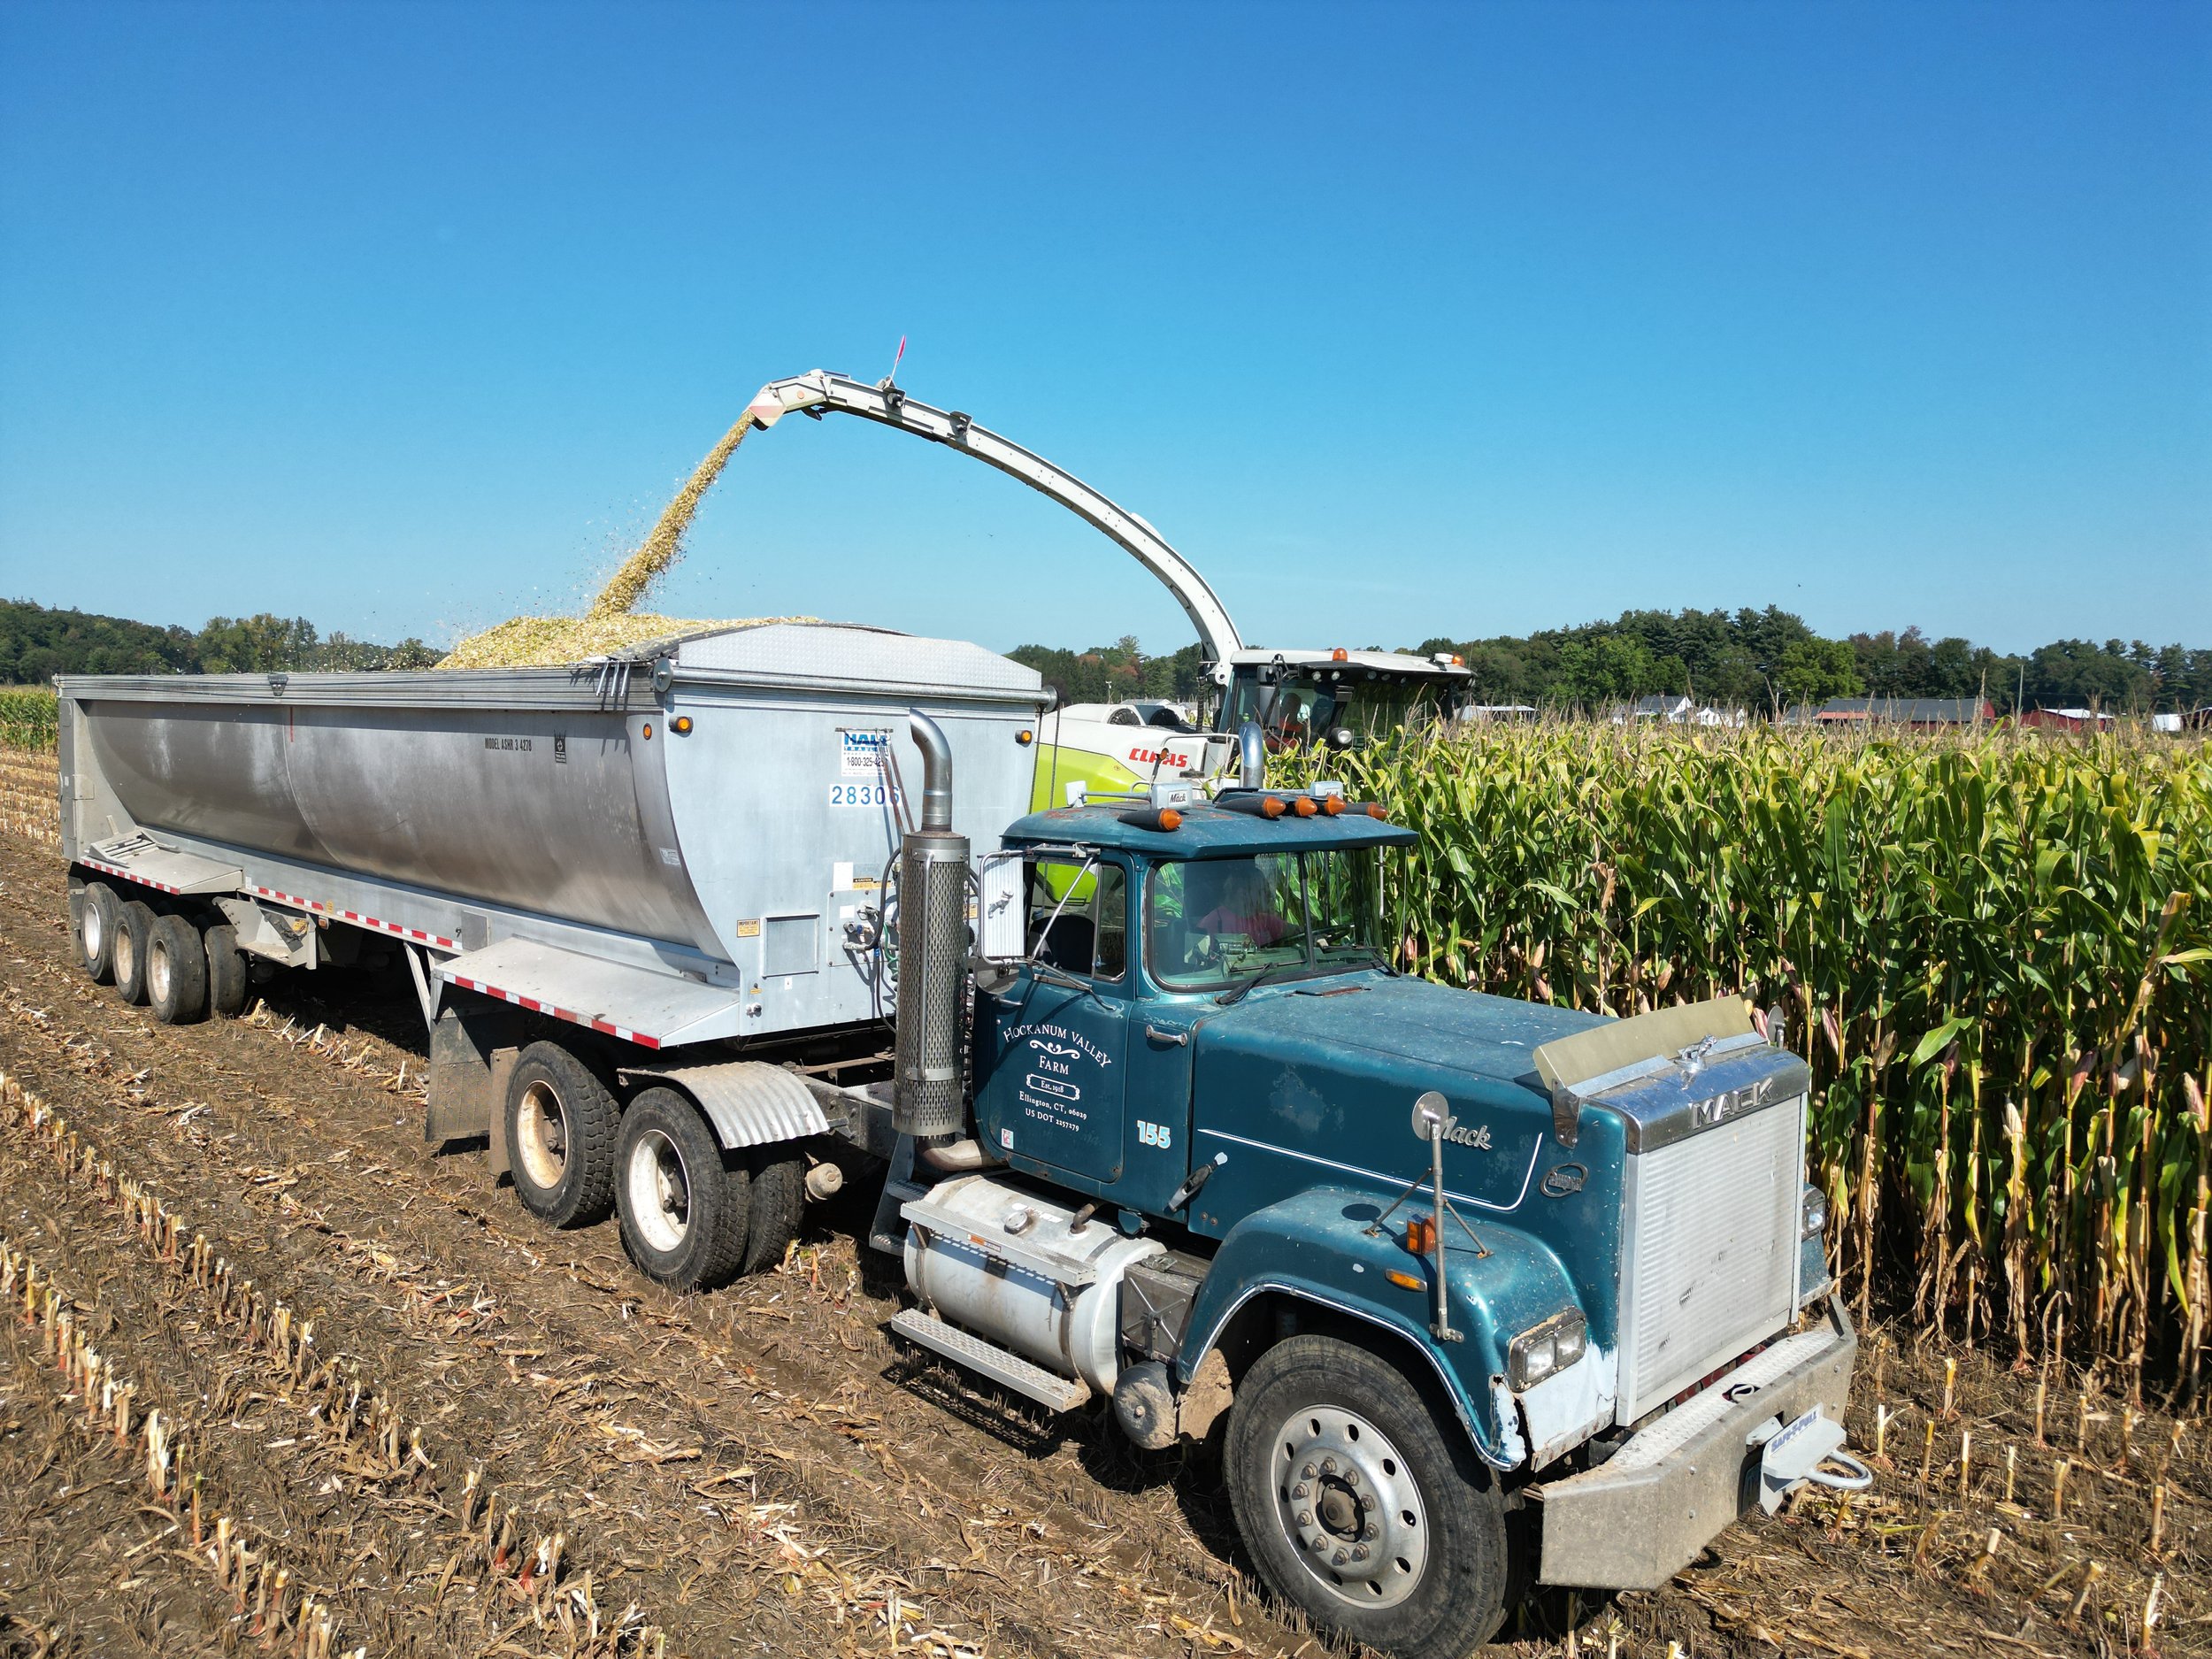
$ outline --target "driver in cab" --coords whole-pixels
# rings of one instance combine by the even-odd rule
[[[1279,909],[1270,885],[1253,859],[1198,863],[1190,867],[1186,910],[1193,918],[1194,933],[1211,936],[1217,953],[1235,943],[1263,949],[1281,942],[1289,927]]]

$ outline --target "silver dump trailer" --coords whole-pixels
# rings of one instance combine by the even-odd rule
[[[909,710],[929,716],[961,780],[956,831],[987,845],[1028,805],[1042,691],[1036,672],[974,645],[852,626],[773,623],[669,640],[573,667],[392,673],[62,678],[62,827],[86,964],[173,1020],[236,1010],[253,974],[403,952],[432,1033],[430,1140],[482,1134],[533,1210],[565,1224],[603,1216],[611,1197],[568,1143],[614,1133],[610,1091],[656,1078],[698,1102],[726,1148],[757,1149],[764,1202],[755,1256],[775,1247],[772,1210],[796,1223],[794,1141],[833,1128],[879,1145],[890,1132],[852,1120],[873,1096],[857,1085],[888,1076],[899,956],[893,938],[901,849],[925,788]]]

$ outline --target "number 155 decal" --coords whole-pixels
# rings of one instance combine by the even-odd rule
[[[1171,1146],[1171,1133],[1170,1125],[1137,1120],[1138,1137],[1141,1145],[1165,1149]]]

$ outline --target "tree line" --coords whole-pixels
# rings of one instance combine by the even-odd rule
[[[415,637],[388,646],[355,639],[340,630],[323,637],[310,620],[264,613],[241,618],[214,617],[197,631],[41,605],[27,600],[0,601],[0,684],[42,685],[58,673],[120,674],[370,671],[432,667],[443,654]]]
[[[1841,696],[1962,699],[1985,697],[2001,716],[2020,709],[2084,707],[2120,713],[2188,710],[2212,703],[2212,649],[2120,641],[2059,640],[2023,655],[2001,652],[1955,635],[1931,640],[1917,627],[1824,639],[1795,615],[1770,606],[1762,611],[1625,611],[1617,619],[1513,636],[1462,641],[1432,638],[1417,648],[1422,654],[1449,650],[1465,658],[1475,702],[1593,708],[1647,695],[1686,695],[1707,705],[1763,713]]]

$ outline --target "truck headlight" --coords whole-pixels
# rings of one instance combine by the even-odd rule
[[[1826,1194],[1816,1187],[1809,1185],[1804,1188],[1801,1204],[1801,1238],[1814,1238],[1824,1234],[1828,1221],[1829,1209]]]
[[[1578,1362],[1586,1349],[1586,1321],[1580,1310],[1570,1310],[1549,1318],[1516,1337],[1509,1345],[1508,1358],[1508,1383],[1517,1393]]]

